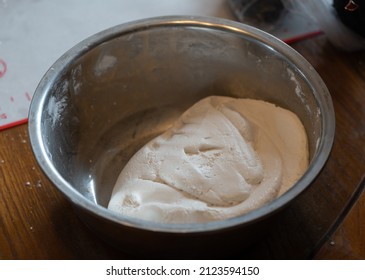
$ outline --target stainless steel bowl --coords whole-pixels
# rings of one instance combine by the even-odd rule
[[[34,154],[44,172],[58,189],[70,200],[85,223],[111,244],[129,253],[146,256],[183,256],[193,257],[205,253],[210,256],[216,252],[230,252],[241,249],[256,239],[261,229],[267,225],[272,215],[287,205],[307,188],[320,172],[330,154],[335,132],[335,120],[332,102],[326,86],[311,65],[293,49],[279,40],[257,29],[235,22],[216,18],[171,16],[142,20],[116,26],[88,38],[71,49],[55,62],[42,79],[33,97],[29,115],[29,133]],[[149,140],[160,133],[187,108],[200,99],[210,95],[221,95],[266,100],[293,111],[301,118],[308,134],[310,157],[310,166],[300,180],[285,194],[266,206],[244,215],[226,220],[201,224],[161,224],[120,216],[106,209],[114,183],[121,170],[133,153]]]

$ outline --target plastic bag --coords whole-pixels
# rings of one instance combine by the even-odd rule
[[[333,0],[282,0],[286,8],[297,12],[298,13],[305,13],[318,23],[321,29],[326,35],[332,44],[343,50],[350,51],[365,49],[365,38],[352,30],[343,23],[339,17],[337,12],[333,5]],[[358,5],[355,1],[347,1],[351,4]],[[362,4],[365,4],[363,0]]]
[[[321,32],[319,25],[303,12],[298,12],[293,9],[289,10],[284,7],[284,0],[228,0],[229,5],[237,20],[243,23],[253,26],[269,33],[288,43],[292,43],[298,40],[313,36]]]
[[[282,0],[229,0],[229,4],[238,20],[247,24],[251,25],[268,32],[272,32],[276,29],[282,18],[285,14],[285,8]]]

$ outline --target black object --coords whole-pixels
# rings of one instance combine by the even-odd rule
[[[347,27],[365,38],[365,0],[333,0],[333,5],[337,13],[339,18]]]

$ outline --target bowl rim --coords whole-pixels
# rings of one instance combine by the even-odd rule
[[[202,16],[181,16],[171,15],[142,19],[120,24],[97,33],[85,39],[64,53],[47,71],[39,83],[34,93],[30,106],[28,118],[28,131],[32,149],[36,159],[42,170],[59,191],[76,206],[92,214],[117,224],[142,230],[175,233],[196,233],[223,230],[253,223],[268,217],[282,208],[304,191],[320,173],[329,157],[334,140],[335,132],[335,114],[330,94],[322,79],[306,59],[291,47],[279,39],[263,31],[248,25],[226,19]],[[204,223],[176,224],[170,224],[160,223],[122,216],[94,203],[75,190],[57,171],[50,159],[44,146],[41,128],[42,109],[52,84],[65,70],[71,62],[103,43],[123,35],[144,30],[170,26],[177,27],[192,27],[213,29],[248,37],[278,51],[283,56],[297,66],[300,73],[306,80],[310,80],[314,96],[320,109],[322,130],[315,154],[307,170],[299,180],[285,193],[271,202],[261,207],[243,215],[223,220]]]

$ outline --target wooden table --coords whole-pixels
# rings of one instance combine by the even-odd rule
[[[335,49],[327,40],[325,36],[321,35],[292,45],[314,66],[322,77],[331,92],[336,113],[336,137],[331,155],[324,169],[309,189],[290,206],[280,213],[277,220],[261,241],[241,253],[237,258],[268,259],[365,259],[365,140],[365,52],[347,53]],[[132,257],[109,246],[85,226],[76,216],[70,204],[46,178],[37,164],[32,153],[28,137],[27,124],[0,132],[0,259],[126,259]]]

